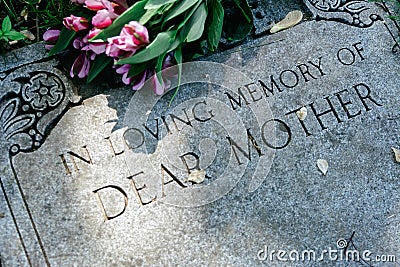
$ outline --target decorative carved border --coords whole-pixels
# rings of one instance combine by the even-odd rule
[[[13,157],[21,152],[28,153],[41,147],[49,135],[51,130],[57,123],[70,106],[79,102],[81,98],[77,94],[76,90],[61,71],[55,68],[57,61],[51,60],[46,62],[29,64],[0,73],[0,95],[0,131],[8,144],[1,144],[1,150],[8,150],[8,156],[12,173],[0,178],[0,185],[2,190],[29,266],[50,265],[45,249],[18,177],[13,165]],[[13,192],[14,188],[18,190],[20,197],[13,194],[7,194],[7,192]],[[24,212],[27,217],[14,215],[18,213]],[[30,225],[25,222],[30,220]],[[41,250],[41,256],[37,255]],[[34,239],[29,241],[26,239]]]
[[[53,66],[48,63],[40,63],[17,69],[5,77],[1,83],[2,87],[9,88],[8,92],[0,98],[0,123],[5,139],[9,141],[10,145],[10,155],[14,156],[20,152],[31,152],[37,149],[42,145],[56,121],[70,103],[77,103],[80,98],[75,95],[65,76]]]
[[[341,22],[353,26],[363,28],[369,27],[374,24],[375,21],[382,20],[381,16],[378,14],[377,9],[374,3],[372,3],[367,0],[305,0],[306,4],[317,17],[318,19],[331,20]]]

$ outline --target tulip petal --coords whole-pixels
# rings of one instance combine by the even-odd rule
[[[49,42],[53,42],[57,40],[59,36],[61,31],[59,30],[47,30],[43,35],[43,40]]]
[[[136,90],[134,91],[140,90],[143,86],[145,82],[146,78],[147,71],[142,72],[144,73],[137,75],[139,76],[132,87],[132,90]]]
[[[164,92],[165,85],[163,80],[161,84],[159,81],[157,75],[155,75],[152,77],[152,81],[153,89],[156,95],[162,95]]]
[[[96,15],[92,18],[92,24],[96,27],[100,29],[105,28],[112,24],[112,20],[111,17],[112,17],[108,11],[104,9],[99,11],[98,11]]]
[[[87,76],[89,71],[90,66],[90,62],[85,54],[82,54],[77,57],[72,66],[70,71],[70,75],[72,78],[74,77],[76,73],[79,78],[83,78]]]
[[[86,0],[85,3],[85,7],[93,11],[98,11],[104,9],[105,7],[102,3],[101,1],[93,0]]]

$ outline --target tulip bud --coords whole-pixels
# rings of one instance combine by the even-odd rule
[[[71,16],[64,18],[63,23],[65,27],[76,32],[79,32],[77,31],[88,29],[89,25],[88,20],[85,18],[81,17],[77,17],[73,15],[69,15]]]

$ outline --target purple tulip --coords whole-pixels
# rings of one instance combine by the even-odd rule
[[[114,0],[113,2],[117,4],[118,5],[114,6],[114,10],[116,14],[120,15],[121,14],[129,8],[129,7],[126,0]]]
[[[152,83],[155,94],[160,95],[161,95],[167,90],[171,87],[171,83],[170,79],[174,78],[172,77],[177,77],[178,73],[178,68],[173,68],[174,64],[172,61],[173,57],[173,53],[169,53],[166,57],[163,63],[162,68],[161,74],[162,76],[162,80],[161,84],[156,74],[152,77]],[[154,73],[156,72],[155,70]]]
[[[73,77],[74,77],[76,73],[79,78],[83,78],[87,76],[89,72],[90,66],[90,61],[86,53],[83,53],[77,57],[72,66],[70,72],[70,76]]]
[[[77,31],[88,29],[89,25],[88,20],[85,18],[81,17],[77,17],[73,15],[69,15],[71,16],[64,18],[63,23],[65,27],[76,32],[79,32]]]
[[[154,92],[157,95],[162,95],[167,88],[163,79],[161,83],[160,82],[157,76],[158,75],[153,75],[152,80],[152,84]]]
[[[90,42],[89,45],[88,44],[90,50],[94,52],[94,53],[98,55],[104,53],[106,50],[106,43],[102,42]]]
[[[140,90],[143,86],[145,82],[147,75],[147,70],[146,70],[141,73],[137,75],[132,77],[128,77],[128,73],[131,67],[132,66],[128,64],[124,64],[116,69],[116,72],[123,75],[122,78],[123,83],[127,85],[133,84],[132,89],[135,90]]]
[[[84,51],[93,52],[98,55],[104,53],[106,48],[106,43],[100,40],[99,41],[89,42],[88,39],[90,36],[90,31],[89,34],[87,36],[81,37],[76,38],[72,43],[74,48],[78,50]]]
[[[128,85],[132,82],[133,78],[131,77],[127,77],[128,73],[130,69],[131,65],[127,64],[124,64],[116,69],[116,71],[118,74],[122,74],[122,80],[124,84]]]
[[[86,0],[85,2],[88,9],[95,11],[97,11],[97,13],[92,19],[92,23],[95,27],[100,28],[105,28],[112,24],[113,20],[116,18],[126,10],[126,8],[116,3],[111,2],[107,0]],[[122,4],[124,4],[123,1]]]
[[[134,53],[140,48],[149,43],[149,38],[147,29],[136,21],[132,21],[123,27],[119,36],[112,37],[107,39],[108,42],[106,50],[106,53],[108,56],[117,58],[130,56]]]
[[[84,38],[79,37],[75,39],[74,38],[73,44],[72,42],[74,48],[78,50],[85,50],[86,52],[87,48],[87,40]]]
[[[96,54],[101,54],[105,52],[107,43],[102,41],[103,40],[96,40],[95,41],[91,41],[88,45],[90,50],[94,52]],[[89,39],[90,39],[94,37],[99,33],[101,32],[101,30],[96,28],[93,28],[89,33],[87,37]]]
[[[50,30],[52,29],[48,30],[43,34],[43,37],[44,41],[50,42],[54,42],[57,41],[61,31],[59,30]]]
[[[51,50],[54,46],[54,45],[57,41],[59,37],[61,31],[59,30],[50,30],[52,29],[48,30],[43,34],[43,40],[49,43],[50,44],[46,44],[45,47],[47,50]]]
[[[142,73],[135,76],[135,80],[133,82],[132,90],[136,90],[134,91],[140,90],[143,86],[146,80],[147,75],[147,71],[142,72]]]
[[[173,62],[173,52],[169,52],[171,53],[168,53],[163,63],[162,68],[162,74],[165,79],[168,80],[178,76],[178,68],[176,67],[172,67],[176,65]]]

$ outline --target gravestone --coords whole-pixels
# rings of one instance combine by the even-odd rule
[[[362,1],[327,1],[307,0],[306,4],[316,18],[276,34],[264,37],[200,61],[184,64],[181,84],[176,97],[173,89],[157,98],[148,87],[134,94],[126,87],[115,89],[74,84],[59,67],[56,59],[41,57],[46,54],[40,44],[6,56],[0,69],[1,91],[0,99],[1,123],[0,260],[1,266],[394,266],[400,255],[400,164],[395,160],[392,148],[400,148],[399,45],[396,40],[399,27],[387,18],[390,11],[386,5]],[[178,78],[171,76],[173,88]]]

